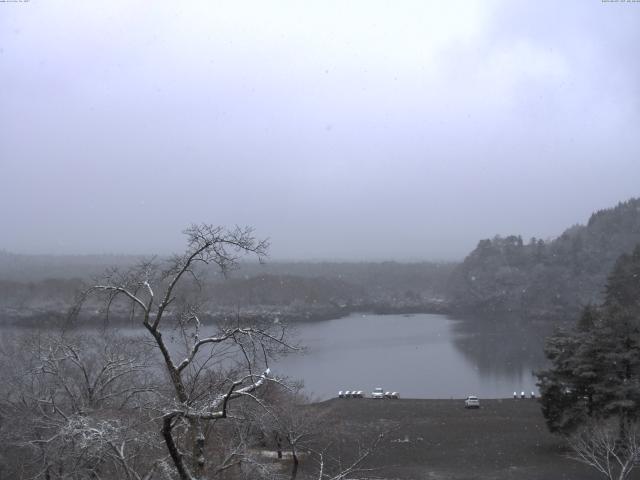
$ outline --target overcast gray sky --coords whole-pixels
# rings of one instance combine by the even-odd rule
[[[181,230],[191,222],[254,225],[258,234],[272,238],[271,256],[280,259],[461,259],[481,238],[510,233],[547,238],[586,218],[593,211],[640,194],[640,2],[530,1],[303,2],[59,1],[32,0],[27,3],[0,3],[0,249],[23,253],[163,253],[183,248]]]

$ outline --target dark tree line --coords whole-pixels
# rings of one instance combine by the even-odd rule
[[[550,431],[567,436],[581,459],[597,468],[610,478],[614,478],[613,465],[617,465],[616,478],[625,478],[640,459],[637,433],[640,420],[640,245],[630,254],[622,255],[616,262],[607,282],[604,302],[600,305],[585,308],[578,322],[572,329],[558,333],[548,339],[545,351],[552,367],[538,373],[542,410]]]
[[[606,418],[614,416],[620,419],[621,425],[637,420],[640,410],[640,245],[630,254],[621,256],[616,263],[606,285],[606,299],[600,307],[589,306],[585,309],[576,326],[572,330],[561,332],[547,340],[546,355],[553,367],[538,373],[541,388],[543,411],[551,431],[570,432],[590,418]]]

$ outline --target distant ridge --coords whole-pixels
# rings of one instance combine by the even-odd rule
[[[640,198],[632,198],[613,207],[597,211],[591,215],[586,225],[574,225],[557,238],[549,242],[533,238],[525,241],[517,235],[481,240],[476,247],[453,272],[448,283],[447,291],[453,310],[461,313],[470,312],[488,315],[517,315],[530,317],[560,319],[571,319],[587,304],[601,302],[606,279],[618,257],[625,253],[630,253],[640,241]]]
[[[86,279],[100,274],[108,267],[115,266],[122,267],[134,264],[143,255],[99,254],[80,255],[18,254],[0,250],[0,280],[6,280],[26,282],[33,281],[38,281],[51,278],[62,279],[81,278]]]

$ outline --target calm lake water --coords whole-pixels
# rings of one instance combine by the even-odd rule
[[[484,322],[452,319],[444,315],[426,314],[396,315],[354,314],[347,317],[299,326],[296,333],[299,343],[307,346],[306,353],[291,355],[279,361],[272,367],[277,374],[303,379],[306,390],[317,398],[324,399],[336,396],[338,390],[362,390],[368,393],[376,386],[398,392],[404,397],[437,398],[460,398],[472,393],[488,399],[512,396],[513,391],[537,391],[532,371],[544,365],[540,332],[533,333],[512,323]]]
[[[529,393],[536,388],[532,371],[544,365],[543,338],[550,333],[523,320],[453,319],[444,315],[430,314],[396,315],[354,314],[340,319],[298,324],[293,331],[297,344],[306,346],[305,353],[294,353],[271,364],[273,372],[279,377],[286,376],[304,381],[306,391],[318,400],[334,397],[339,390],[361,390],[369,394],[374,387],[381,386],[386,390],[399,392],[402,397],[423,398],[460,398],[472,393],[483,398],[503,398],[512,396],[513,391]],[[148,340],[146,332],[140,328],[127,328],[120,331],[125,334]],[[179,343],[169,343],[169,348],[179,356],[183,354]],[[10,327],[2,329],[2,333],[21,332]],[[171,342],[172,334],[168,330],[164,337]]]

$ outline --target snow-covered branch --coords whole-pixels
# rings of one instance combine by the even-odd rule
[[[610,421],[598,421],[584,427],[568,439],[572,452],[569,457],[596,470],[611,480],[626,480],[640,461],[640,433],[639,426],[634,423],[623,426],[621,432],[619,426],[612,425]]]
[[[148,312],[148,308],[146,304],[137,296],[124,287],[120,286],[108,285],[96,285],[92,287],[91,286],[90,291],[94,290],[97,291],[105,291],[123,294],[142,308],[144,312]]]

